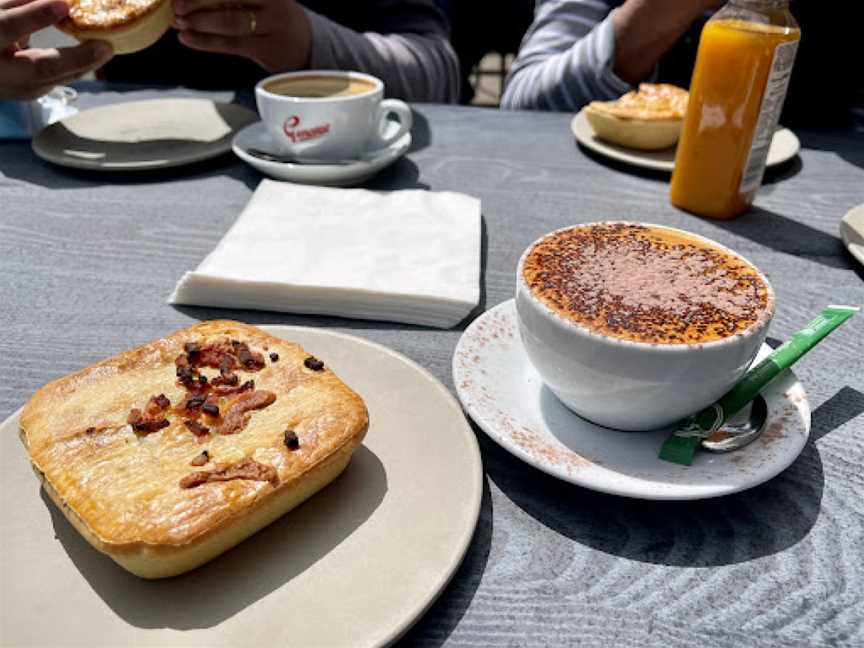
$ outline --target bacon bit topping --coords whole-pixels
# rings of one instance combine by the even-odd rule
[[[188,356],[188,360],[190,364],[195,365],[200,355],[201,347],[197,342],[188,342],[184,344],[184,350]]]
[[[151,401],[163,411],[169,408],[171,403],[169,399],[163,394],[159,394],[158,396],[151,398]]]
[[[280,359],[278,353],[273,352],[269,354],[269,357],[272,362],[276,362]]]
[[[304,361],[304,366],[311,370],[316,371],[321,371],[324,367],[324,363],[313,356],[308,356]]]
[[[234,386],[238,385],[239,381],[239,377],[235,374],[231,373],[232,374],[218,376],[213,379],[211,384],[215,386],[219,386],[223,385]]]
[[[199,410],[202,406],[207,398],[205,394],[196,394],[188,396],[184,403],[184,407],[183,407],[186,411],[190,411]]]
[[[225,413],[223,423],[219,430],[221,434],[233,434],[243,429],[248,422],[249,416],[247,413],[253,410],[262,409],[273,403],[276,399],[276,395],[271,391],[258,391],[248,392],[240,395],[234,403],[229,407]]]
[[[179,356],[177,361],[175,361],[176,367],[176,374],[180,383],[189,389],[195,388],[196,382],[196,372],[186,361],[186,356]],[[178,362],[180,358],[184,358],[184,362]]]
[[[210,456],[207,450],[205,450],[190,461],[190,465],[198,467],[202,466],[206,464],[210,461]]]
[[[284,436],[284,445],[290,450],[295,450],[299,449],[300,445],[298,436],[294,431],[289,429],[285,431]]]
[[[218,366],[221,376],[226,376],[231,375],[236,365],[235,360],[232,356],[228,355],[224,355],[221,359]]]
[[[258,371],[265,366],[264,356],[251,350],[245,342],[223,338],[205,345],[198,341],[186,342],[183,346],[184,352],[175,358],[177,381],[186,388],[187,394],[175,410],[187,418],[186,425],[200,437],[207,434],[207,428],[195,421],[201,412],[215,418],[220,418],[220,397],[238,394],[256,393],[254,380],[249,380],[240,385],[240,377],[234,372],[238,368],[250,371]],[[228,425],[223,424],[223,433],[233,433],[243,428],[248,420],[247,411],[268,406],[272,400],[265,403],[266,398],[257,395],[252,401],[242,401]],[[202,367],[219,369],[219,376],[209,379],[198,370]],[[144,417],[139,417],[138,424],[151,425]],[[239,400],[230,407],[234,409]],[[148,410],[149,415],[157,412]],[[165,403],[160,400],[160,407]]]
[[[202,411],[207,414],[214,417],[220,417],[220,412],[218,404],[218,397],[211,395],[207,397],[207,398],[202,407]]]
[[[209,434],[210,430],[209,428],[194,420],[184,420],[184,426],[197,436],[203,436]]]
[[[184,345],[185,354],[181,354],[175,361],[178,368],[178,376],[181,376],[181,367],[188,367],[193,370],[202,367],[208,367],[219,369],[222,378],[229,378],[238,365],[249,371],[258,371],[264,367],[264,357],[259,353],[252,351],[246,343],[235,340],[222,339],[204,346],[197,342],[189,342]]]
[[[246,343],[238,342],[232,342],[241,366],[250,371],[257,371],[261,369],[265,366],[265,362],[263,356],[259,353],[251,351]]]
[[[250,458],[248,458],[236,463],[217,465],[216,470],[194,472],[181,479],[178,485],[182,488],[193,488],[205,483],[213,481],[227,481],[237,479],[241,479],[270,482],[275,488],[279,483],[278,472],[271,466],[262,464]]]
[[[141,434],[149,434],[170,425],[169,421],[163,417],[157,418],[143,414],[140,409],[133,408],[127,417],[127,421],[132,427],[135,432]]]
[[[234,365],[234,352],[233,348],[227,340],[219,340],[201,348],[199,357],[196,363],[197,366],[205,366],[217,369],[220,369],[222,363],[227,357],[232,369]]]
[[[213,392],[220,396],[225,396],[237,393],[241,393],[254,390],[255,384],[254,380],[248,380],[239,386],[219,385],[214,388]]]

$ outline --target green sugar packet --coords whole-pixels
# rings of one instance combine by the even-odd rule
[[[820,315],[745,374],[742,380],[716,402],[710,405],[689,419],[665,441],[659,452],[659,458],[670,462],[689,466],[700,443],[719,429],[768,385],[777,376],[792,365],[835,329],[858,312],[859,307],[830,305]]]

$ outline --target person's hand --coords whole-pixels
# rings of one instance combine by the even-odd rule
[[[660,59],[679,37],[683,35],[695,20],[706,12],[723,4],[721,0],[678,0],[663,2],[652,0],[626,0],[613,16],[615,35],[615,52],[614,71],[623,80],[634,85],[644,80],[652,71]]]
[[[99,41],[93,41],[69,48],[29,48],[29,38],[32,33],[55,24],[68,14],[68,6],[61,0],[0,0],[0,99],[32,99],[47,93],[53,86],[66,83],[107,62],[113,53],[109,44]]]
[[[269,72],[274,72],[304,68],[308,65],[311,47],[311,30],[307,16],[295,0],[240,0],[240,2],[228,3],[224,0],[174,0],[175,21],[174,25],[179,31],[179,41],[192,49],[238,55],[251,59]]]

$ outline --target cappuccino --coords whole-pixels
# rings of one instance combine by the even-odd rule
[[[263,88],[268,92],[289,97],[326,99],[366,94],[375,90],[377,85],[365,79],[347,76],[304,75],[278,79],[264,84]]]
[[[661,227],[619,223],[599,223],[555,232],[540,241],[528,252],[523,265],[523,279],[533,295],[555,313],[601,335],[638,342],[660,344],[698,344],[724,339],[765,323],[773,311],[772,293],[762,275],[748,262],[726,249],[680,231]]]

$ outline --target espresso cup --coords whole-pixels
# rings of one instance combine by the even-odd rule
[[[339,71],[302,71],[274,75],[259,82],[255,88],[256,103],[262,120],[279,153],[300,158],[330,159],[357,158],[364,152],[384,148],[401,138],[412,126],[412,111],[406,103],[393,99],[383,99],[384,83],[377,78],[363,73]],[[389,117],[396,116],[398,124]]]
[[[567,407],[585,419],[605,427],[629,431],[650,430],[665,427],[699,411],[718,399],[738,381],[749,367],[764,341],[774,310],[774,294],[768,281],[752,264],[722,245],[695,235],[662,226],[645,226],[680,233],[726,253],[747,265],[765,283],[766,303],[757,321],[742,331],[718,340],[698,343],[648,343],[609,335],[579,323],[557,311],[538,296],[526,280],[524,270],[526,259],[542,240],[573,228],[558,230],[536,240],[520,258],[517,272],[516,307],[521,338],[529,359],[550,391]],[[635,282],[645,277],[634,276]],[[598,223],[579,227],[608,224]]]

